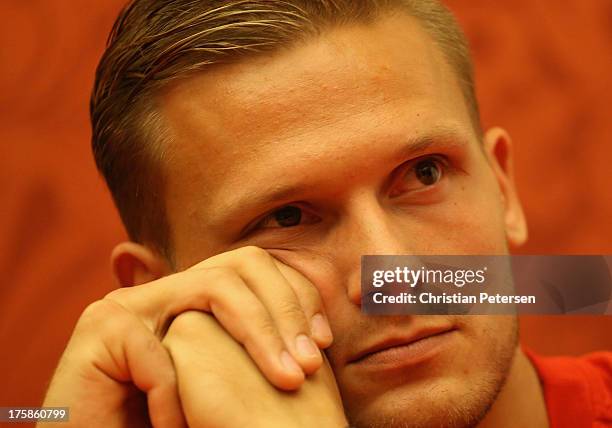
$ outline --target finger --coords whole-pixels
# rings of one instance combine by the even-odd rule
[[[324,349],[330,346],[333,341],[333,335],[326,315],[321,297],[319,292],[313,284],[299,272],[277,260],[273,259],[277,267],[295,293],[306,316],[310,323],[310,330],[313,338],[319,347]]]
[[[310,326],[297,297],[266,251],[255,247],[246,247],[241,249],[214,256],[186,271],[140,286],[117,290],[107,296],[137,314],[161,338],[173,317],[187,310],[200,310],[211,313],[211,298],[221,301],[230,308],[232,299],[225,299],[223,294],[228,293],[228,289],[210,288],[211,282],[220,282],[218,278],[206,278],[212,267],[233,267],[245,281],[243,286],[251,289],[273,319],[272,326],[277,329],[291,358],[281,352],[285,375],[280,375],[269,362],[270,359],[278,359],[277,347],[268,345],[267,358],[260,354],[253,355],[263,372],[273,384],[286,388],[301,384],[301,380],[292,372],[291,359],[295,360],[307,375],[315,371],[322,365],[322,357],[315,343],[310,336]],[[260,341],[251,339],[255,336],[251,334],[240,338],[242,344],[248,338],[253,344],[250,349],[260,351]],[[262,336],[267,343],[273,345],[273,336],[271,332],[274,328],[270,328]],[[234,287],[235,292],[239,292],[239,287]],[[239,319],[246,319],[238,313]],[[230,319],[225,319],[224,324],[228,323]]]
[[[125,353],[134,384],[147,394],[148,412],[153,426],[162,428],[181,427],[186,427],[187,425],[183,415],[177,387],[174,369],[170,356],[157,337],[150,332],[145,325],[140,324],[138,328],[134,328],[127,334],[125,346]]]
[[[271,383],[281,389],[290,390],[298,388],[304,382],[304,372],[289,350],[268,310],[234,270],[226,268],[210,268],[208,282],[210,289],[210,311],[233,338],[244,346],[248,353],[264,375]],[[211,280],[210,275],[218,275],[218,280]]]
[[[107,354],[98,355],[96,359],[96,366],[115,381],[120,382],[131,382],[147,395],[149,417],[156,428],[187,427],[181,407],[173,364],[168,353],[159,340],[139,319],[119,305],[110,301],[100,301],[88,308],[91,321],[91,311],[98,311],[98,314],[93,314],[93,319],[105,317],[96,322],[101,341]]]
[[[155,331],[158,337],[162,337],[175,316],[190,310],[197,310],[213,314],[233,338],[243,345],[262,373],[271,383],[279,388],[288,390],[298,388],[304,380],[304,373],[287,348],[267,310],[242,279],[234,270],[226,267],[211,267],[198,270],[190,270],[176,275],[176,279],[150,283],[136,294],[123,293],[119,296],[112,294],[109,298],[116,299],[129,310],[148,320],[149,327]]]
[[[172,356],[178,379],[179,390],[186,419],[190,427],[246,427],[257,425],[254,410],[261,410],[260,399],[265,400],[267,394],[276,394],[275,389],[259,371],[245,349],[224,329],[213,315],[197,311],[188,311],[175,318],[162,342]],[[268,419],[266,426],[273,424]]]
[[[227,266],[234,268],[239,275],[262,303],[269,313],[274,322],[290,353],[308,375],[314,372],[321,366],[323,359],[316,343],[311,337],[310,324],[310,317],[307,317],[294,290],[277,267],[274,259],[267,251],[254,247],[244,247],[234,252],[234,257],[229,257],[221,261]]]

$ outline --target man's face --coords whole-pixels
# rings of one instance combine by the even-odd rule
[[[488,408],[503,382],[516,346],[515,318],[431,316],[403,317],[366,317],[360,313],[360,256],[366,254],[506,254],[507,200],[495,157],[486,155],[473,128],[457,78],[440,51],[414,19],[401,14],[381,18],[374,23],[335,29],[289,50],[214,69],[176,84],[162,96],[162,112],[171,135],[167,165],[167,208],[177,269],[182,269],[215,254],[246,245],[257,245],[308,277],[320,291],[336,341],[327,352],[351,421],[362,426],[445,426],[454,420],[460,426],[476,419]],[[438,330],[446,331],[415,356],[409,352],[357,359],[358,353],[382,341]]]

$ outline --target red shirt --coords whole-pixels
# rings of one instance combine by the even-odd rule
[[[549,422],[552,428],[612,428],[612,352],[599,352],[586,355],[582,357],[544,357],[535,355],[527,349],[526,353],[535,367],[543,387]]]

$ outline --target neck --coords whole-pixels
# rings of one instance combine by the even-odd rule
[[[478,428],[533,428],[549,428],[546,408],[542,389],[536,372],[533,366],[521,349],[518,346],[509,374],[505,384],[488,414],[478,426]]]

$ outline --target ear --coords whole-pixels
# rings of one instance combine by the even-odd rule
[[[111,255],[111,263],[114,278],[120,287],[128,287],[143,284],[160,278],[171,273],[169,266],[164,258],[146,246],[132,242],[122,242],[115,247]]]
[[[521,246],[527,239],[527,227],[524,214],[518,196],[514,179],[512,151],[512,143],[508,134],[505,130],[496,127],[488,130],[485,135],[484,140],[484,146],[486,154],[500,189],[504,206],[504,217],[507,240],[511,248]]]

